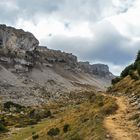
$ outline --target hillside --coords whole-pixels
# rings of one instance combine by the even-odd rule
[[[139,140],[140,138],[140,93],[140,50],[137,55],[136,59],[134,63],[126,67],[122,72],[120,76],[121,77],[116,77],[116,78],[112,80],[113,85],[108,89],[108,94],[113,96],[116,98],[120,109],[118,110],[116,114],[109,117],[105,120],[105,123],[106,127],[113,137],[120,140],[122,139],[131,140]]]
[[[73,91],[86,90],[87,88],[92,90],[101,91],[106,89],[110,84],[111,79],[115,76],[109,72],[108,66],[102,64],[94,65],[85,65],[86,62],[78,62],[77,57],[70,53],[62,52],[58,50],[51,50],[44,46],[39,46],[39,41],[35,38],[33,34],[24,31],[20,29],[16,29],[12,27],[8,27],[5,25],[0,25],[0,86],[0,96],[3,102],[12,101],[26,106],[29,105],[37,105],[45,103],[54,100],[60,100],[64,98],[68,98],[66,93],[69,93]]]

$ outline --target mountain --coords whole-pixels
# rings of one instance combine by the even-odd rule
[[[39,46],[39,42],[32,33],[23,31],[22,29],[16,29],[12,27],[8,27],[5,25],[0,25],[0,86],[0,95],[2,102],[11,101],[27,106],[28,105],[37,105],[47,103],[53,100],[60,100],[67,99],[69,94],[75,91],[89,90],[101,91],[105,90],[110,85],[110,81],[114,78],[113,74],[109,70],[108,65],[98,64],[90,65],[89,62],[78,62],[77,57],[70,53],[62,52],[59,50],[55,50],[49,49],[45,46]]]

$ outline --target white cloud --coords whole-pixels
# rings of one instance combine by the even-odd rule
[[[58,36],[75,37],[92,38],[94,38],[94,34],[91,31],[88,22],[77,23],[76,25],[72,24],[69,25],[69,27],[66,27],[65,24],[52,18],[47,19],[43,19],[43,18],[36,24],[35,25],[32,21],[28,20],[27,21],[21,18],[17,20],[16,26],[17,28],[21,28],[27,31],[29,31],[33,33],[40,41],[43,40],[49,40],[50,36],[55,36],[60,35]]]
[[[117,29],[121,34],[129,37],[132,39],[138,38],[140,34],[140,17],[139,19],[140,15],[140,1],[136,0],[138,1],[134,1],[134,3],[132,0],[128,3],[131,3],[132,5],[132,1],[133,2],[133,5],[127,12],[117,15],[107,18],[107,20],[109,20]]]
[[[6,0],[4,0],[0,2],[0,5],[4,7],[9,9],[10,10],[16,10],[14,9],[18,10],[19,9],[17,5],[16,1],[10,0],[12,1]]]
[[[31,0],[27,2],[24,0],[4,0],[0,2],[0,22],[15,26],[15,27],[24,29],[24,30],[32,32],[40,41],[40,45],[46,45],[51,48],[57,49],[61,49],[67,51],[73,52],[78,55],[80,59],[84,60],[95,61],[99,61],[108,63],[111,67],[111,71],[114,71],[114,73],[119,73],[124,66],[134,59],[136,53],[139,48],[140,40],[140,0],[74,0],[76,1],[64,0],[59,1],[57,0]]]

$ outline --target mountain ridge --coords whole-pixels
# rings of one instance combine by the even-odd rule
[[[94,65],[82,65],[86,62],[78,62],[78,58],[71,53],[60,52],[60,50],[56,50],[48,49],[47,47],[39,46],[39,42],[32,33],[26,32],[20,29],[16,29],[12,27],[8,27],[5,25],[0,25],[0,77],[1,75],[0,83],[1,87],[0,92],[1,97],[5,102],[10,100],[17,103],[27,105],[35,105],[44,103],[50,100],[59,100],[64,98],[68,93],[79,90],[86,90],[88,89],[97,91],[104,90],[110,85],[110,81],[115,77],[110,73],[108,66],[102,64]],[[44,90],[45,92],[46,95],[44,95]]]

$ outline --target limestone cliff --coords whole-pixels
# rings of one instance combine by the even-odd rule
[[[5,25],[0,25],[0,47],[8,51],[15,52],[17,52],[21,50],[22,52],[27,51],[33,51],[37,46],[38,48],[39,42],[34,36],[34,35],[28,32],[26,32],[21,29],[16,29],[12,27],[8,27]]]
[[[82,70],[84,70],[84,72],[90,73],[98,76],[102,78],[106,78],[111,80],[112,79],[116,77],[109,71],[109,67],[107,65],[103,64],[91,64],[88,62],[79,62],[79,65]]]

